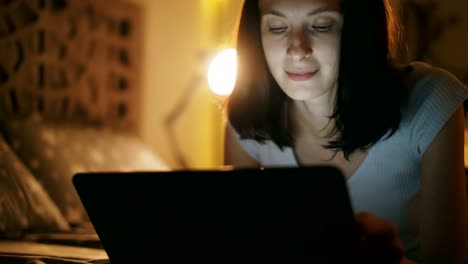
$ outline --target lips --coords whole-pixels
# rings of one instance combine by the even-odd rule
[[[311,79],[318,71],[318,70],[314,71],[286,71],[286,73],[289,78],[290,79],[296,81],[303,81]]]

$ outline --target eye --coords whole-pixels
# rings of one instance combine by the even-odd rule
[[[272,33],[277,34],[285,32],[288,28],[285,26],[276,26],[272,27],[269,27],[269,31]]]
[[[323,33],[328,32],[332,30],[334,26],[333,24],[329,25],[315,25],[311,26],[311,30],[312,29],[318,32]]]

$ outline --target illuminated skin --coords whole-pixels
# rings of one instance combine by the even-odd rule
[[[333,93],[337,85],[337,77],[339,58],[339,48],[342,23],[342,16],[339,11],[339,1],[316,0],[312,1],[306,0],[283,1],[265,0],[260,2],[261,22],[261,32],[262,42],[267,63],[273,76],[283,91],[291,98],[297,100],[309,100]]]

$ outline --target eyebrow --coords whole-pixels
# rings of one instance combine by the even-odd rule
[[[308,13],[307,12],[307,16],[312,16],[320,13],[327,12],[338,12],[338,10],[328,7],[320,7]],[[285,15],[280,12],[273,10],[271,10],[262,15],[266,15],[269,14],[278,16],[282,17],[286,17],[286,15]]]

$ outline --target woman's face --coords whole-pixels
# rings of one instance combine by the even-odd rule
[[[259,0],[259,5],[261,16],[261,39],[269,69],[282,90],[291,98],[297,100],[309,100],[328,93],[336,88],[339,58],[339,48],[342,25],[342,16],[339,9],[339,0]]]

